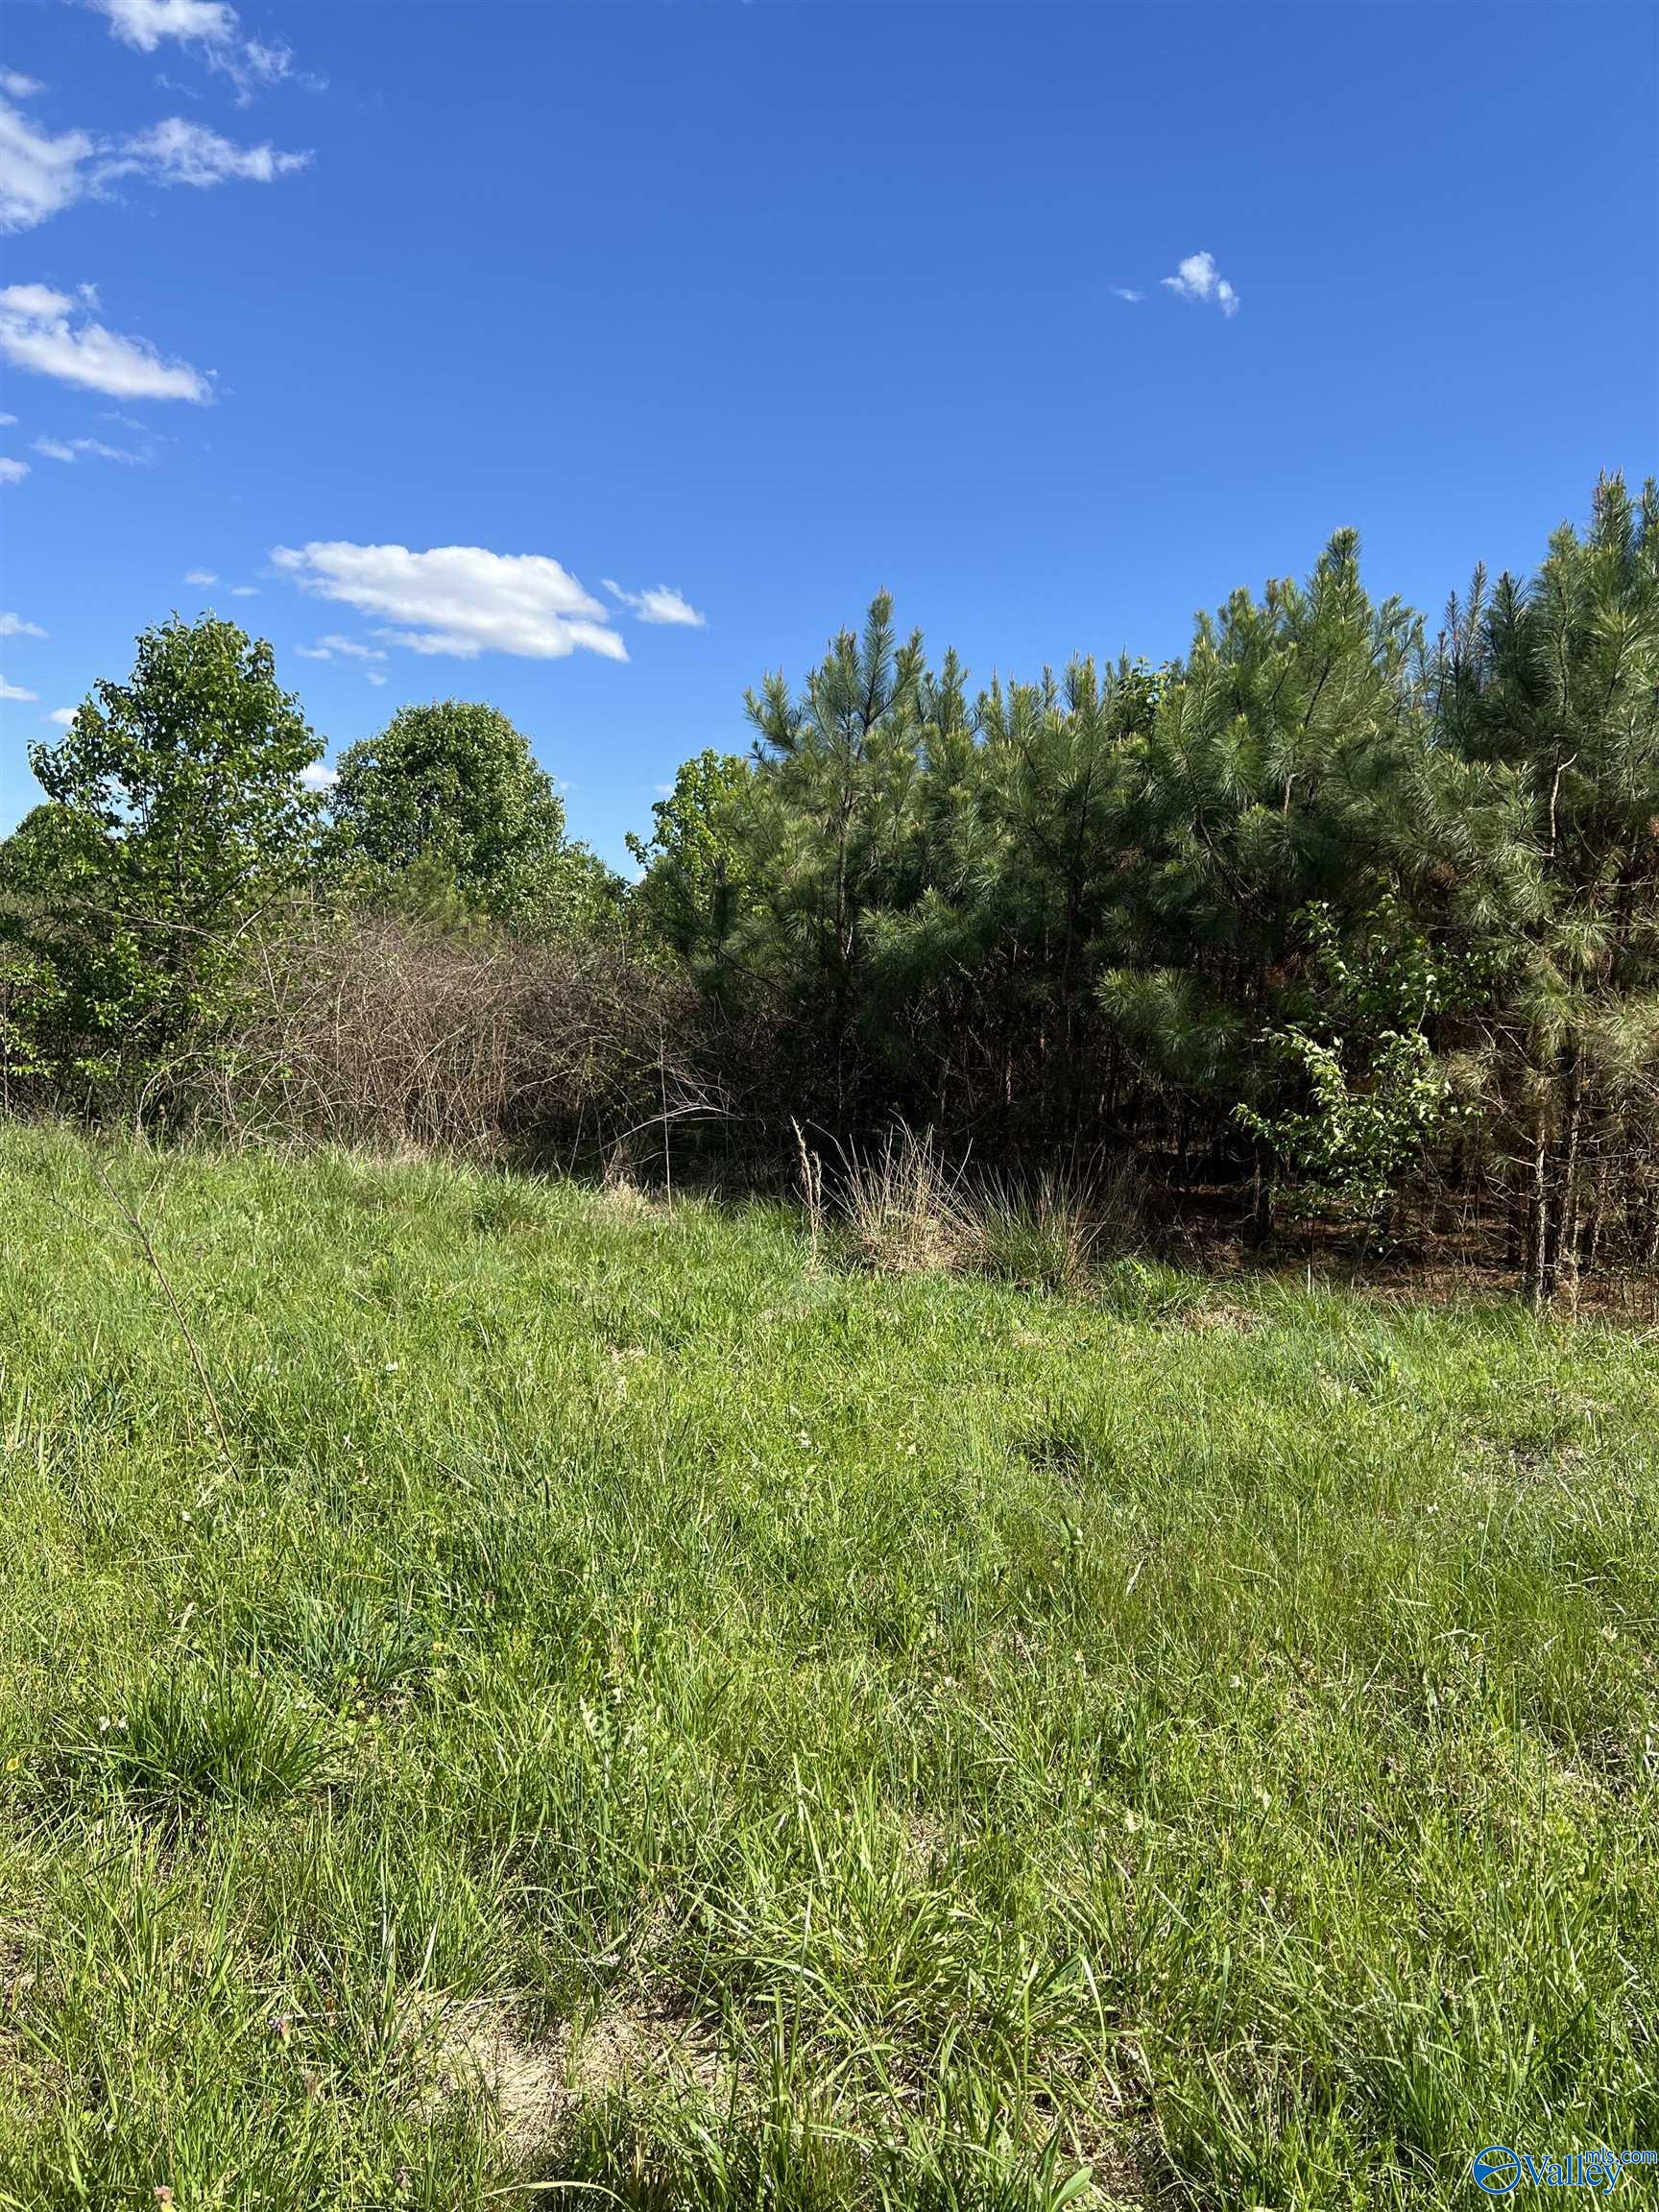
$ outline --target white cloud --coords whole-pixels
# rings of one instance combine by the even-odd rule
[[[50,711],[40,718],[64,730],[71,726],[75,720],[78,709],[70,707],[63,707]]]
[[[1238,296],[1231,283],[1219,275],[1214,256],[1208,252],[1201,252],[1180,260],[1176,276],[1164,277],[1161,283],[1188,300],[1217,304],[1226,318],[1236,314],[1239,305]]]
[[[113,35],[141,53],[154,53],[164,38],[198,48],[208,67],[228,75],[235,84],[240,105],[248,105],[256,87],[272,85],[294,77],[293,57],[288,46],[242,36],[236,12],[226,0],[88,0],[109,19]],[[302,77],[299,81],[316,89],[322,81]]]
[[[0,413],[0,427],[7,427],[13,426],[17,421],[16,417],[9,413]]]
[[[627,591],[612,579],[604,578],[603,586],[618,602],[631,608],[639,621],[649,624],[672,625],[703,628],[706,624],[706,615],[691,607],[677,589],[662,585],[637,592]]]
[[[247,586],[231,587],[230,596],[238,598],[245,598],[258,595],[258,588]]]
[[[389,656],[383,649],[368,645],[341,634],[327,634],[313,646],[296,647],[299,657],[325,661],[337,658],[356,659],[369,661],[385,661]]]
[[[0,612],[0,637],[28,637],[44,639],[49,635],[42,627],[21,618],[15,612]]]
[[[84,437],[63,441],[48,436],[42,436],[32,441],[32,449],[43,456],[63,463],[73,464],[84,455],[132,465],[142,465],[147,457],[130,450],[113,446],[97,438]]]
[[[1109,288],[1115,298],[1129,303],[1139,303],[1143,301],[1145,296],[1143,291],[1126,286],[1114,285]]]
[[[203,189],[231,180],[268,182],[304,169],[313,157],[309,152],[279,152],[267,143],[243,147],[204,126],[173,116],[121,142],[95,173],[98,184],[133,173],[164,185],[180,183]]]
[[[15,232],[32,228],[81,199],[100,196],[117,181],[132,177],[163,187],[179,184],[202,189],[235,180],[268,183],[307,167],[312,157],[308,152],[283,152],[266,143],[245,147],[202,125],[175,116],[123,138],[97,138],[80,129],[54,135],[0,98],[0,230]]]
[[[377,669],[372,668],[365,670],[366,679],[373,686],[379,687],[384,686],[388,681],[387,674]]]
[[[212,45],[227,41],[234,33],[237,21],[235,11],[223,0],[90,0],[109,19],[114,36],[142,53],[153,53],[164,37]]]
[[[0,70],[0,90],[14,100],[25,100],[43,90],[42,84],[20,72],[10,70]]]
[[[249,38],[242,47],[242,62],[249,75],[267,84],[274,84],[287,80],[294,74],[292,50],[285,45],[268,44],[256,38]],[[319,88],[320,81],[307,77],[300,80],[313,89]]]
[[[216,573],[201,568],[195,568],[185,573],[183,580],[186,584],[204,588],[207,588],[217,585],[220,579]]]
[[[18,482],[30,472],[30,465],[9,456],[0,456],[0,484],[12,484]]]
[[[272,561],[309,591],[394,624],[379,635],[415,652],[470,659],[487,650],[538,659],[564,658],[579,648],[626,661],[626,649],[604,609],[557,560],[538,555],[504,555],[470,545],[414,551],[400,545],[361,545],[346,541],[313,541],[299,549],[275,547]]]
[[[307,789],[317,792],[325,792],[332,788],[338,780],[337,771],[321,762],[315,762],[301,770],[301,781]]]
[[[84,170],[96,151],[96,142],[84,131],[72,131],[57,135],[36,128],[32,120],[5,100],[0,100],[0,230],[11,232],[33,228],[83,196],[88,185]]]
[[[11,684],[0,677],[0,700],[11,702],[36,702],[39,696],[36,692]]]
[[[0,288],[0,354],[18,367],[124,398],[182,398],[202,405],[211,401],[211,390],[205,378],[185,361],[165,361],[148,342],[115,333],[84,316],[72,325],[75,303],[68,296],[42,285],[27,284]]]

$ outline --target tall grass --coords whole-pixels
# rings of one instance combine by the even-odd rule
[[[656,1202],[411,1162],[103,1153],[98,1162],[146,1224],[223,1412],[228,1456],[168,1301],[77,1142],[15,1128],[0,1135],[0,2207],[123,2206],[537,2207],[1433,2207],[1479,2203],[1468,2158],[1492,2140],[1542,2154],[1659,2138],[1652,1989],[1659,1984],[1659,1642],[1653,1571],[1659,1390],[1651,1345],[1595,1324],[1558,1335],[1510,1309],[1400,1310],[1281,1284],[1243,1286],[1223,1310],[1198,1282],[1092,1247],[1087,1297],[985,1278],[819,1265],[791,1213]]]

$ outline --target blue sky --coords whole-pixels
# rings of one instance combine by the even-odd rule
[[[7,0],[0,191],[8,252],[0,310],[0,828],[33,801],[25,748],[100,675],[125,674],[139,628],[211,605],[274,640],[279,671],[336,750],[414,699],[483,696],[513,716],[566,788],[571,826],[613,859],[687,753],[746,745],[740,693],[770,666],[800,672],[881,585],[937,649],[954,641],[976,673],[1030,674],[1077,651],[1179,652],[1195,610],[1266,575],[1304,572],[1334,527],[1360,528],[1370,583],[1436,611],[1477,559],[1527,567],[1605,465],[1642,475],[1659,462],[1659,12],[1647,4],[1155,6],[499,0]]]

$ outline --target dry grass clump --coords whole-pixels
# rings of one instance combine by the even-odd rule
[[[904,1274],[955,1270],[966,1263],[974,1237],[971,1209],[964,1194],[962,1172],[945,1163],[930,1130],[918,1133],[902,1124],[888,1131],[875,1151],[847,1150],[838,1194],[848,1242],[857,1262],[878,1273]]]
[[[1128,1253],[1142,1239],[1142,1202],[1140,1179],[1128,1162],[1117,1162],[1097,1171],[1076,1164],[1043,1169],[1031,1176],[993,1176],[982,1185],[971,1210],[973,1264],[981,1272],[1026,1287],[1074,1295],[1086,1289],[1096,1266]]]
[[[970,1184],[965,1168],[947,1162],[932,1133],[897,1125],[872,1152],[845,1152],[836,1195],[847,1245],[856,1262],[876,1272],[904,1274],[937,1271],[979,1273],[1027,1288],[1072,1295],[1086,1290],[1096,1268],[1133,1249],[1142,1240],[1142,1196],[1140,1178],[1127,1163],[1061,1165],[1027,1174],[994,1174]],[[806,1210],[816,1237],[819,1213],[808,1190]]]

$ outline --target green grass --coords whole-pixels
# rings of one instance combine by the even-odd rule
[[[12,1128],[0,1148],[0,2206],[1435,2206],[1486,2201],[1463,2176],[1477,2148],[1659,2147],[1654,2023],[1659,1924],[1655,1349],[1604,1328],[1542,1332],[1514,1310],[1414,1310],[1278,1284],[1228,1291],[1128,1262],[1072,1301],[979,1282],[807,1271],[805,1237],[781,1211],[649,1207],[488,1173],[333,1158],[100,1156],[150,1227],[224,1411],[229,1464],[161,1289],[77,1141]]]

